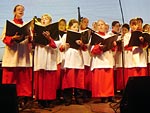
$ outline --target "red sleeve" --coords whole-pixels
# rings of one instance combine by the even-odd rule
[[[6,36],[3,41],[6,45],[10,46],[14,45],[13,44],[12,36]]]
[[[113,48],[110,50],[115,51],[117,50],[117,46],[113,46],[115,47],[111,47]]]
[[[144,48],[146,48],[148,45],[148,43],[145,43],[141,46]]]
[[[127,44],[124,48],[126,50],[132,51],[132,45],[130,48]]]
[[[87,47],[84,43],[81,48],[82,48],[83,51],[86,51],[87,49]]]
[[[102,53],[103,52],[98,43],[97,45],[95,45],[91,52],[93,54],[97,55]]]
[[[49,46],[53,48],[57,48],[57,47],[53,39],[51,37],[50,40]]]
[[[65,48],[62,44],[59,48],[59,49],[62,53],[65,49]]]

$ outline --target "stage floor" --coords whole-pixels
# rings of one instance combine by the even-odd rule
[[[65,106],[64,104],[60,105],[56,105],[54,108],[50,108],[40,109],[37,107],[37,102],[34,102],[33,108],[32,106],[30,109],[23,109],[25,110],[18,112],[21,113],[120,113],[119,105],[119,101],[118,103],[109,103],[111,102],[105,103],[95,103],[93,102],[99,100],[97,99],[92,99],[92,100],[86,103],[83,104],[85,105],[81,105],[73,104],[69,106]]]

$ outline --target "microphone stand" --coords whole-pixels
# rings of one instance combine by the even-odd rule
[[[124,50],[124,39],[122,35],[121,37],[121,48],[122,52],[121,50],[122,56],[122,76],[123,80],[122,78],[123,82],[123,95],[124,93],[125,88],[124,75],[124,62],[125,60],[124,53],[125,55]],[[122,99],[117,102],[114,103],[116,104],[110,103],[109,106],[115,111],[113,112],[117,113],[117,111],[120,107],[122,104],[121,103],[123,100]]]
[[[148,46],[146,50],[147,54],[147,73],[149,77],[149,51],[150,45],[148,43]]]
[[[121,38],[122,43],[121,41],[122,46],[121,44],[122,50],[122,70],[123,82],[123,92],[125,88],[125,83],[124,79],[125,81],[124,76],[124,64],[125,58],[124,53],[125,55],[124,46],[124,39],[122,35]]]
[[[33,88],[34,84],[34,56],[35,44],[34,39],[36,35],[35,30],[33,33],[32,47],[32,98],[34,98],[34,86]],[[35,25],[36,20],[37,22],[37,17],[35,15],[33,19],[33,26],[34,24],[33,28]]]

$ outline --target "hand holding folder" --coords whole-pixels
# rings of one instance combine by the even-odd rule
[[[35,31],[34,35],[35,34],[34,38],[34,42],[38,44],[44,45],[45,47],[48,43],[49,45],[49,39],[46,38],[43,34],[43,32],[47,32],[46,31],[50,33],[50,37],[54,39],[54,40],[58,40],[59,38],[59,37],[58,22],[54,23],[53,23],[49,25],[45,26],[43,26],[35,24],[34,27],[34,33]]]
[[[103,46],[104,44],[103,49],[104,52],[109,50],[113,48],[114,44],[114,42],[119,38],[117,37],[121,34],[117,34],[115,35],[114,35],[110,37],[109,37],[102,42],[102,44]]]
[[[70,48],[79,49],[80,45],[78,43],[77,45],[77,40],[81,40],[83,42],[81,43],[87,44],[89,41],[90,34],[88,34],[89,32],[89,30],[87,29],[81,32],[77,32],[69,30],[68,29],[67,34],[66,43],[69,43],[70,47]]]
[[[26,24],[21,27],[13,23],[8,20],[6,22],[6,36],[13,36],[17,37],[13,39],[18,43],[19,43],[24,40],[25,40],[25,37],[30,35],[30,29],[32,20]]]
[[[144,42],[146,42],[150,43],[150,34],[143,32],[139,31],[135,31],[131,33],[131,37],[128,45],[129,47],[132,46],[140,46],[141,43],[142,45],[142,41],[140,39],[141,36],[144,40]]]
[[[95,32],[96,33],[92,33],[91,44],[92,45],[100,44],[103,45],[103,50],[104,52],[110,50],[113,46],[114,41],[115,41],[119,38],[117,37],[121,34],[117,34],[109,37],[105,39],[99,35],[99,34]]]

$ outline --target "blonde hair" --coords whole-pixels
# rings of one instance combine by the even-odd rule
[[[50,23],[52,21],[52,17],[48,14],[43,14],[41,17],[41,18],[45,16],[49,18],[48,19],[50,20]]]

